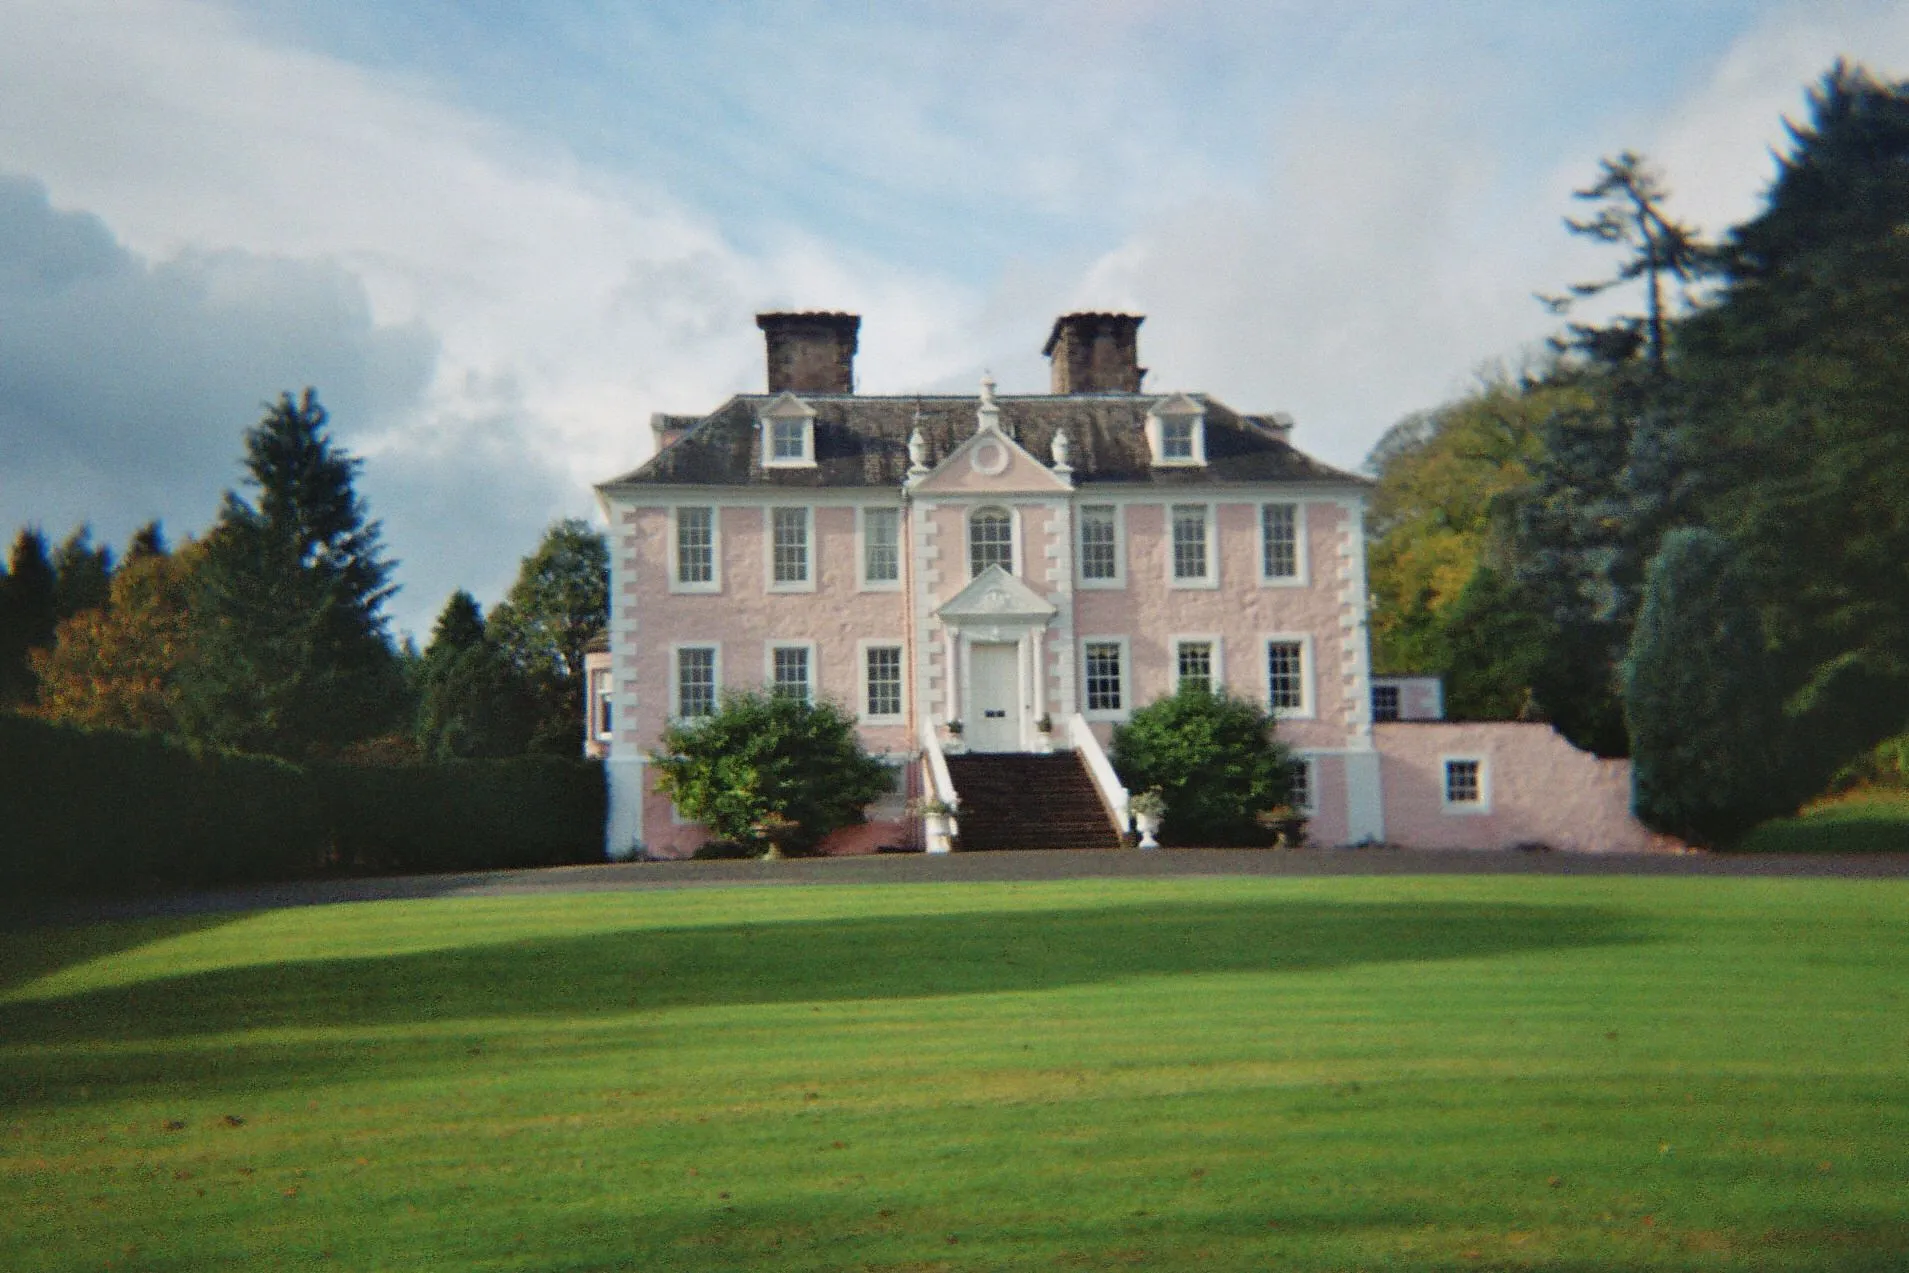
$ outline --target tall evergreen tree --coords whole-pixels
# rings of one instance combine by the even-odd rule
[[[398,718],[406,703],[381,611],[394,589],[387,582],[394,566],[381,555],[380,532],[352,487],[362,462],[337,447],[326,432],[327,414],[309,388],[299,400],[286,393],[245,436],[246,485],[256,491],[256,504],[228,491],[218,522],[205,541],[206,558],[196,575],[194,657],[181,679],[180,716],[187,734],[214,745],[295,757],[326,754],[377,732]]]
[[[111,579],[114,567],[112,551],[109,546],[92,544],[90,526],[82,525],[74,530],[59,546],[53,555],[53,565],[56,575],[55,600],[57,615],[61,620],[84,611],[102,608],[109,604]]]
[[[521,674],[489,636],[479,606],[467,591],[454,592],[435,624],[432,640],[417,667],[418,699],[416,739],[425,757],[433,759],[499,757],[520,754],[529,746],[538,706]]]
[[[30,651],[51,646],[58,617],[56,595],[57,579],[44,536],[37,528],[21,528],[11,547],[4,576],[0,578],[0,708],[27,706],[35,701],[35,683],[29,662]]]
[[[1769,659],[1746,571],[1725,539],[1704,529],[1679,529],[1669,533],[1649,566],[1645,594],[1624,666],[1624,697],[1633,747],[1634,808],[1641,819],[1657,828],[1702,845],[1727,844],[1766,818],[1792,811],[1811,780],[1791,768],[1779,680]]]

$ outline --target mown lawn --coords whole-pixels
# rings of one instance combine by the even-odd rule
[[[1903,1269],[1909,1260],[1909,885],[1900,882],[1483,877],[1113,881],[920,887],[764,888],[383,903],[18,933],[0,940],[0,1269],[272,1269]]]
[[[1774,820],[1755,829],[1739,847],[1741,851],[1787,853],[1835,852],[1846,853],[1909,852],[1909,792],[1897,788],[1873,787],[1822,800],[1793,818]]]

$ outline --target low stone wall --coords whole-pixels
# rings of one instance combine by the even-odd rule
[[[1408,848],[1503,849],[1536,845],[1575,852],[1677,852],[1686,846],[1646,827],[1630,813],[1630,763],[1625,760],[1606,760],[1575,748],[1548,724],[1517,722],[1400,722],[1375,725],[1375,744],[1380,754],[1386,841]],[[1446,801],[1446,764],[1452,760],[1480,761],[1480,799],[1474,805]]]

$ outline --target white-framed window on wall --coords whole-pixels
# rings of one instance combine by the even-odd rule
[[[613,737],[614,714],[613,709],[613,692],[614,672],[609,669],[599,669],[593,673],[592,702],[594,710],[592,714],[592,733],[596,741],[611,741]]]
[[[1106,588],[1121,587],[1124,577],[1124,566],[1120,535],[1121,523],[1119,508],[1115,505],[1084,505],[1078,511],[1079,573],[1081,587],[1089,588]]]
[[[884,507],[861,507],[857,512],[860,571],[859,582],[862,589],[881,591],[894,590],[900,588],[900,509]]]
[[[716,510],[713,506],[676,506],[671,512],[671,590],[678,592],[714,592],[720,590],[719,557]]]
[[[815,698],[814,671],[815,653],[813,643],[786,643],[770,645],[769,652],[768,682],[772,693],[779,696],[796,698],[804,702],[813,702]]]
[[[1317,816],[1318,810],[1317,760],[1311,756],[1297,755],[1292,759],[1290,769],[1289,806],[1297,812],[1310,816]]]
[[[694,644],[684,643],[673,646],[673,672],[671,716],[680,720],[689,720],[712,715],[716,710],[720,686],[719,647],[714,644]]]
[[[978,576],[991,565],[999,565],[1010,574],[1014,573],[1013,532],[1013,517],[1006,508],[985,507],[974,510],[969,518],[968,529],[970,577]]]
[[[1313,698],[1310,638],[1305,636],[1276,636],[1265,639],[1265,656],[1267,699],[1269,709],[1276,717],[1310,717],[1313,713]]]
[[[1442,789],[1441,806],[1443,812],[1459,814],[1490,812],[1490,775],[1486,759],[1478,756],[1447,756],[1441,758]]]
[[[1280,586],[1300,586],[1306,582],[1304,547],[1305,534],[1303,505],[1291,502],[1275,502],[1260,505],[1260,534],[1261,584]]]
[[[869,722],[900,721],[904,711],[903,646],[898,642],[871,641],[862,643],[862,718]]]
[[[1081,642],[1082,659],[1083,715],[1090,720],[1125,720],[1130,705],[1128,639],[1124,637],[1088,637]]]
[[[1171,546],[1170,579],[1173,585],[1181,587],[1211,587],[1217,581],[1214,567],[1212,506],[1204,504],[1181,504],[1171,506],[1169,512]]]
[[[814,587],[811,547],[812,543],[813,511],[810,507],[770,507],[769,566],[770,591],[812,591]]]
[[[1172,638],[1172,685],[1175,692],[1185,689],[1196,689],[1209,693],[1217,693],[1223,686],[1219,638],[1212,636],[1188,636]]]

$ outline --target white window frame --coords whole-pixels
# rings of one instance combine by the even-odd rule
[[[714,504],[680,504],[669,507],[668,518],[667,571],[669,582],[669,592],[680,594],[714,594],[722,591],[721,508]],[[685,582],[680,576],[680,517],[684,509],[705,509],[709,512],[710,532],[711,580],[704,582]]]
[[[719,710],[723,688],[721,643],[713,640],[690,640],[670,643],[669,680],[669,712],[671,721],[679,724],[704,719],[704,717],[686,717],[682,715],[681,692],[681,652],[688,650],[708,650],[712,652],[712,710]]]
[[[1125,636],[1103,635],[1089,635],[1080,637],[1077,648],[1077,658],[1082,714],[1087,721],[1125,722],[1133,711],[1133,672],[1130,637]],[[1087,651],[1091,645],[1116,645],[1119,651],[1121,707],[1116,710],[1087,708],[1088,697],[1087,680]]]
[[[900,639],[871,638],[857,641],[857,713],[860,721],[869,724],[899,724],[905,720],[908,706],[909,681],[905,643]],[[898,711],[892,714],[874,714],[869,712],[869,653],[876,649],[893,649],[899,652],[899,680]]]
[[[1258,561],[1255,569],[1261,587],[1305,587],[1309,581],[1309,574],[1306,503],[1299,500],[1261,500],[1255,506]],[[1293,509],[1295,572],[1292,576],[1275,576],[1266,574],[1267,544],[1265,508],[1284,504]]]
[[[814,412],[800,407],[793,409],[786,400],[773,405],[759,417],[762,465],[766,469],[816,468],[814,436]],[[798,423],[800,427],[801,452],[799,456],[778,458],[775,453],[775,432],[777,423]]]
[[[963,539],[961,547],[964,565],[967,569],[966,578],[970,580],[977,576],[973,568],[973,527],[977,514],[990,511],[1006,512],[1008,522],[1010,560],[1006,567],[1008,574],[1019,575],[1024,556],[1022,549],[1019,510],[1012,506],[995,502],[988,502],[970,507],[963,520]]]
[[[1292,761],[1295,768],[1302,768],[1305,773],[1305,800],[1292,806],[1298,812],[1310,817],[1317,816],[1320,807],[1319,766],[1317,757],[1307,753],[1294,753]]]
[[[903,509],[895,505],[857,505],[855,519],[855,545],[858,590],[870,592],[894,592],[902,589],[903,559]],[[896,576],[893,580],[872,580],[867,574],[869,542],[867,532],[868,516],[873,513],[884,513],[893,518],[895,532]]]
[[[1181,678],[1180,657],[1181,646],[1191,644],[1206,644],[1210,650],[1211,676],[1211,691],[1216,694],[1226,688],[1224,669],[1222,638],[1217,634],[1195,634],[1175,634],[1169,638],[1168,647],[1170,654],[1169,674],[1170,692],[1176,695],[1179,691]]]
[[[1165,517],[1164,553],[1167,584],[1169,588],[1183,590],[1213,590],[1219,587],[1219,557],[1215,506],[1212,502],[1194,501],[1177,501],[1164,505]],[[1177,550],[1175,539],[1177,522],[1176,510],[1196,508],[1203,511],[1205,574],[1199,577],[1182,578],[1176,574]]]
[[[764,686],[766,692],[773,695],[778,687],[775,665],[775,657],[778,650],[800,649],[806,651],[807,701],[812,705],[819,703],[819,674],[816,645],[814,641],[773,641],[765,644],[764,663]]]
[[[1261,636],[1260,653],[1261,700],[1276,719],[1313,719],[1316,714],[1316,670],[1312,635],[1305,633],[1268,633]],[[1273,708],[1271,695],[1272,681],[1270,662],[1270,648],[1276,644],[1297,644],[1300,648],[1300,673],[1301,705],[1297,708]]]
[[[770,504],[764,506],[762,513],[765,590],[771,593],[811,593],[815,591],[818,569],[814,506],[809,505]],[[798,511],[803,514],[806,578],[798,581],[777,581],[775,571],[775,515],[780,510]]]
[[[1165,412],[1156,410],[1149,412],[1145,425],[1153,467],[1202,467],[1206,465],[1205,442],[1205,410]],[[1191,456],[1168,458],[1165,454],[1165,422],[1169,419],[1191,421]]]
[[[1082,504],[1077,511],[1075,533],[1076,588],[1092,590],[1117,590],[1126,588],[1126,546],[1125,505],[1118,503]],[[1112,512],[1113,533],[1114,575],[1109,579],[1089,578],[1084,575],[1084,554],[1081,536],[1085,521],[1084,514],[1087,508],[1105,508]]]
[[[592,671],[590,732],[593,741],[606,742],[613,741],[615,721],[615,676],[613,668],[599,668]],[[606,709],[609,717],[608,727],[604,724]]]
[[[1492,809],[1491,769],[1488,757],[1476,754],[1440,755],[1438,773],[1440,788],[1440,807],[1442,813],[1463,816],[1489,814]],[[1454,801],[1450,800],[1450,766],[1454,763],[1471,763],[1477,765],[1477,783],[1478,799],[1474,801]]]

